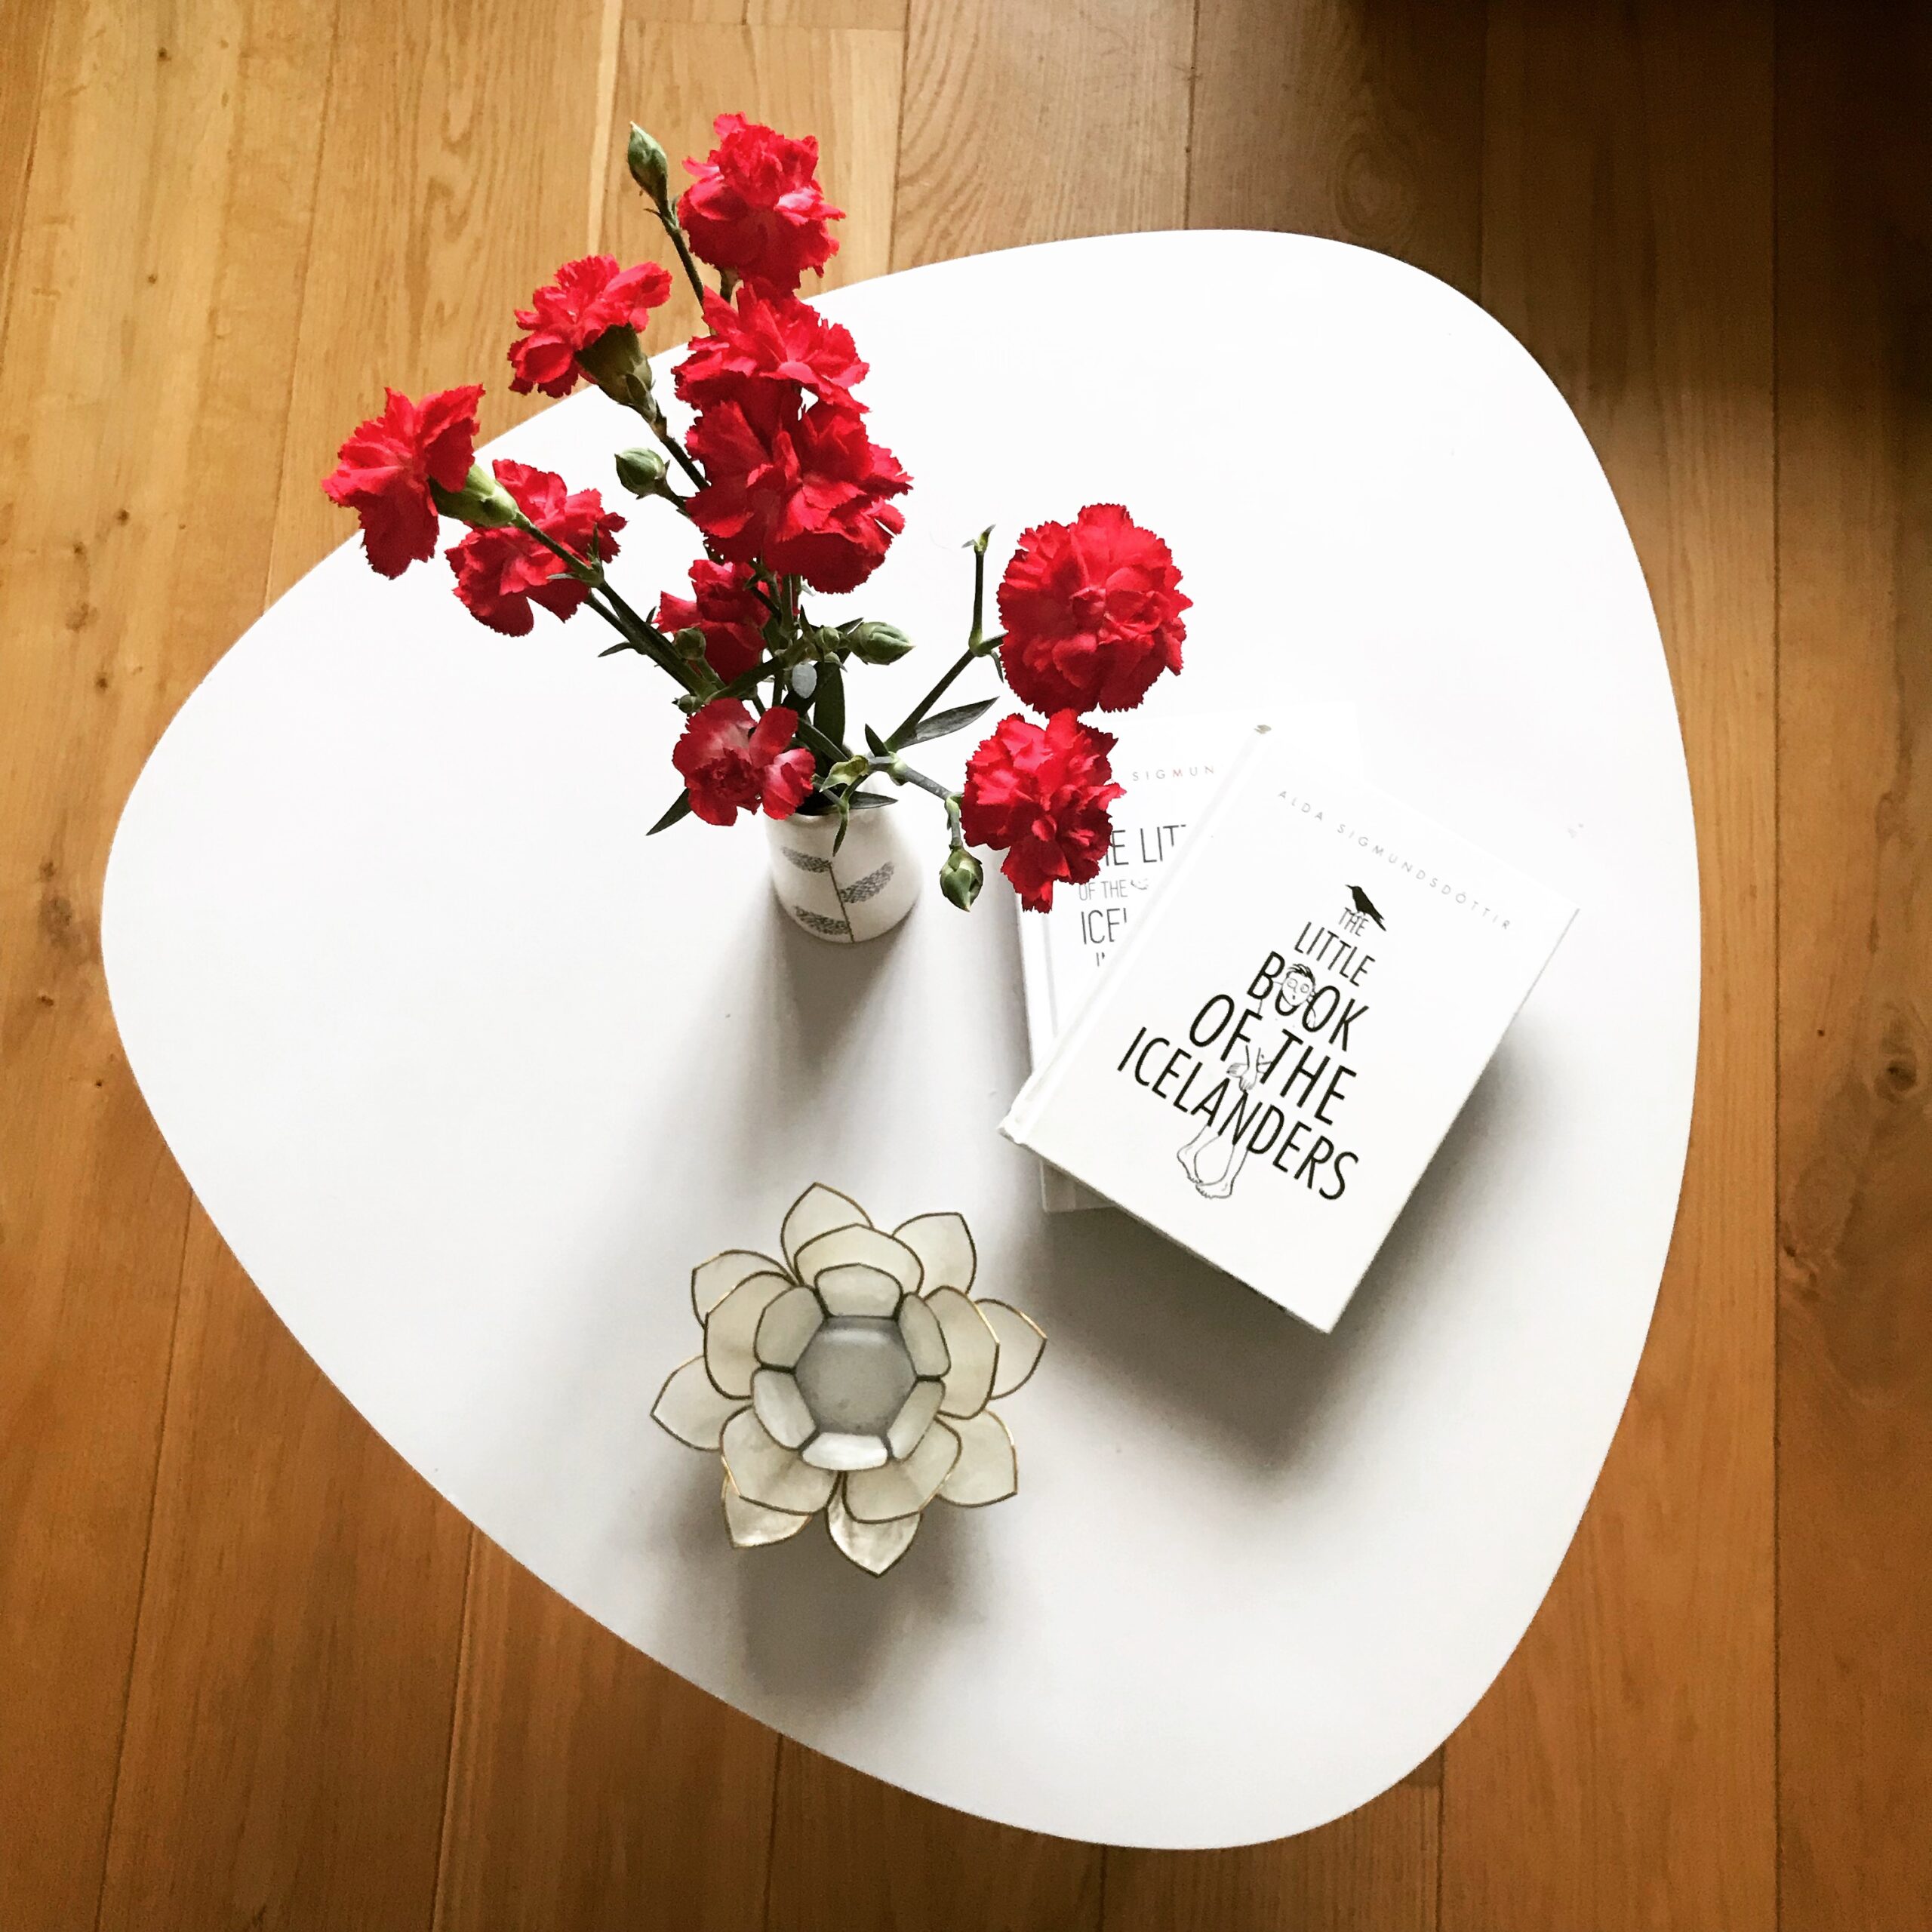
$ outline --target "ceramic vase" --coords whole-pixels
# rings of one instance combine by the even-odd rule
[[[906,808],[896,803],[852,812],[845,838],[834,853],[838,820],[835,814],[795,813],[785,820],[763,820],[773,889],[786,915],[808,933],[833,944],[855,944],[880,937],[904,920],[917,897],[924,874],[903,826]]]

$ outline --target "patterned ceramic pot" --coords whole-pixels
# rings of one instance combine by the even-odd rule
[[[793,921],[817,937],[838,944],[854,944],[879,937],[902,921],[915,903],[924,875],[904,829],[905,806],[897,804],[853,812],[846,837],[835,855],[832,849],[838,823],[835,815],[795,814],[784,820],[763,820],[773,888],[780,903]]]

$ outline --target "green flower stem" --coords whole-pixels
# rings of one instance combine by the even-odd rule
[[[974,586],[971,624],[967,645],[961,654],[886,741],[896,749],[917,728],[954,681],[977,658],[990,655],[1004,640],[1001,635],[987,638],[983,633],[985,556],[992,530],[989,528],[969,545],[974,554]]]
[[[648,409],[638,406],[638,412],[651,430],[697,490],[707,487],[708,478],[669,431],[662,408],[654,401]],[[682,509],[689,499],[672,498]]]
[[[673,245],[702,310],[706,289],[678,223],[672,213],[667,198],[657,199],[654,211]]]

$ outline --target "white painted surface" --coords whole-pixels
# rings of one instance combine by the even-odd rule
[[[918,479],[904,538],[854,602],[926,642],[904,665],[853,678],[854,717],[896,718],[964,635],[971,533],[995,521],[997,565],[1025,522],[1112,498],[1170,537],[1193,598],[1186,675],[1157,701],[1194,709],[1275,692],[1357,704],[1368,774],[1577,900],[1579,919],[1334,1337],[1324,1338],[1116,1215],[1043,1216],[1032,1161],[994,1131],[1027,1067],[1013,922],[994,885],[970,918],[931,891],[894,934],[842,951],[792,928],[771,900],[761,838],[690,823],[645,840],[675,788],[664,681],[638,658],[605,660],[592,618],[505,640],[469,620],[439,562],[388,584],[345,546],[278,602],[216,668],[168,730],[129,801],[107,876],[104,940],[115,1010],[142,1091],[198,1194],[245,1268],[322,1369],[408,1460],[494,1540],[596,1618],[703,1687],[820,1749],[937,1800],[1027,1827],[1149,1846],[1232,1844],[1303,1830],[1362,1803],[1431,1752],[1484,1692],[1526,1628],[1574,1531],[1631,1384],[1672,1226],[1688,1122],[1697,1016],[1698,910],[1690,803],[1671,691],[1644,580],[1612,495],[1574,418],[1521,346],[1446,286],[1374,254],[1297,237],[1201,233],[1081,241],[914,270],[826,298],[871,360],[874,429]],[[813,1178],[851,1192],[884,1222],[956,1205],[979,1235],[982,1289],[1026,1307],[1051,1337],[1041,1374],[1011,1404],[1022,1493],[994,1511],[935,1512],[906,1561],[884,1582],[857,1574],[816,1531],[770,1552],[734,1553],[721,1530],[715,1465],[663,1437],[646,1413],[667,1368],[694,1351],[687,1271],[724,1246],[769,1244],[785,1204]],[[634,425],[594,393],[547,411],[497,448],[603,486]],[[669,514],[637,506],[619,571],[639,603],[688,550]],[[945,844],[937,810],[915,829],[936,868]]]

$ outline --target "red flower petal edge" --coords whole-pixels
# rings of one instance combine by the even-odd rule
[[[648,261],[620,270],[614,256],[598,254],[565,263],[558,268],[552,281],[534,291],[529,308],[515,310],[515,320],[527,332],[512,343],[508,354],[515,374],[510,387],[518,394],[536,389],[555,398],[568,395],[582,374],[576,358],[612,328],[626,326],[641,330],[650,312],[667,300],[672,285],[669,273],[659,264]]]
[[[734,699],[715,699],[692,716],[672,752],[672,763],[684,780],[694,814],[709,824],[731,825],[741,809],[782,820],[789,817],[812,789],[814,768],[811,753],[801,747],[787,749],[798,724],[798,712],[789,707],[774,706],[754,726],[745,704]]]
[[[1180,614],[1190,607],[1168,545],[1116,504],[1083,508],[1072,525],[1045,522],[1024,532],[998,588],[998,605],[1006,635],[1001,658],[1013,691],[1024,702],[1041,712],[1128,709],[1138,705],[1162,671],[1180,671],[1185,628]]]
[[[816,177],[819,146],[814,137],[792,140],[737,114],[723,114],[713,124],[718,145],[705,159],[686,162],[693,181],[679,200],[676,212],[694,254],[714,267],[737,276],[766,294],[791,294],[808,269],[820,273],[838,246],[827,226],[844,212],[827,204]]]
[[[526,635],[533,626],[532,604],[540,605],[561,620],[571,617],[586,600],[586,586],[568,573],[565,561],[531,535],[513,527],[473,530],[449,552],[458,596],[480,622],[506,635]],[[617,553],[616,533],[626,526],[623,516],[605,512],[597,490],[568,493],[562,478],[509,460],[498,460],[492,465],[495,475],[525,514],[541,530],[580,557],[589,555],[594,537],[598,558],[606,561]]]
[[[968,842],[1007,851],[1001,868],[1029,910],[1049,911],[1057,882],[1083,883],[1097,875],[1112,833],[1107,808],[1124,790],[1112,781],[1109,756],[1116,741],[1111,734],[1084,724],[1070,710],[1062,710],[1041,727],[1016,713],[1006,717],[970,758],[962,795],[961,829]]]
[[[432,481],[448,491],[460,489],[474,461],[477,407],[484,391],[480,385],[466,385],[431,394],[419,402],[386,389],[384,412],[358,425],[340,448],[338,467],[322,481],[321,488],[333,502],[356,511],[369,562],[380,574],[393,579],[414,561],[426,561],[435,554],[438,534],[438,514],[429,488]]]

